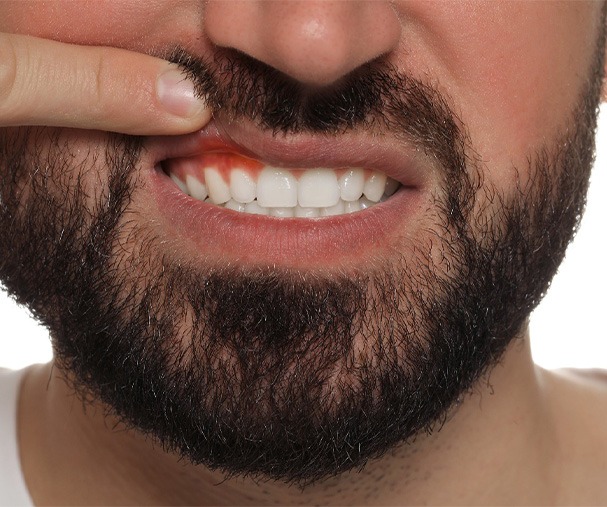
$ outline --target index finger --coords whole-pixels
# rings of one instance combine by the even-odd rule
[[[79,46],[22,35],[0,33],[0,126],[39,125],[95,129],[142,135],[178,134],[191,132],[200,128],[210,120],[211,112],[196,95],[193,84],[175,65],[161,59],[127,50],[107,47],[91,47]]]

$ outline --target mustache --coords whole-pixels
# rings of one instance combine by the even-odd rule
[[[446,164],[461,163],[466,142],[465,130],[462,123],[449,105],[449,99],[435,87],[395,69],[392,65],[380,58],[364,64],[330,85],[319,87],[300,82],[278,70],[237,50],[226,48],[216,49],[212,55],[203,57],[190,53],[182,47],[176,47],[163,57],[179,66],[194,83],[197,95],[206,101],[215,112],[220,112],[231,121],[248,120],[265,130],[271,130],[274,135],[298,134],[302,133],[336,135],[349,130],[362,129],[378,134],[388,133],[423,150]]]
[[[194,83],[196,93],[207,102],[216,114],[221,114],[232,122],[248,120],[264,130],[271,130],[273,135],[306,134],[337,136],[350,130],[364,130],[371,135],[393,137],[409,149],[413,148],[435,162],[442,177],[445,198],[442,202],[447,222],[463,232],[475,202],[479,176],[476,156],[464,125],[449,105],[449,98],[435,86],[396,69],[382,58],[366,63],[328,86],[314,87],[296,80],[284,73],[239,51],[228,48],[218,48],[210,55],[203,57],[191,53],[177,45],[164,58],[179,66]]]

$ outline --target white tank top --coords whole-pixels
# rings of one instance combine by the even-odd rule
[[[17,437],[17,414],[18,400],[22,378],[26,370],[13,371],[13,370],[0,369],[0,507],[34,506],[26,486],[21,467],[20,456]]]

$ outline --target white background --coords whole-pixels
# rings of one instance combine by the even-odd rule
[[[566,259],[559,271],[547,296],[532,316],[531,323],[532,350],[536,363],[548,368],[569,367],[588,367],[607,368],[607,273],[605,252],[607,248],[606,232],[607,216],[607,106],[602,105],[597,142],[597,158],[591,181],[587,210],[577,237],[568,250]],[[2,292],[0,292],[0,367],[19,368],[34,362],[45,362],[51,359],[51,349],[46,331],[29,317],[27,311],[19,307]]]

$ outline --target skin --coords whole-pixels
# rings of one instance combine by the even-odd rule
[[[525,157],[562,128],[588,71],[598,31],[600,3],[488,2],[421,2],[393,3],[316,2],[298,3],[210,2],[204,6],[195,2],[147,2],[144,10],[134,2],[0,3],[0,30],[9,33],[0,43],[43,60],[44,51],[71,56],[56,63],[75,70],[76,61],[95,69],[98,50],[21,38],[16,34],[90,46],[110,46],[122,49],[109,52],[119,68],[141,67],[144,86],[131,87],[128,79],[117,84],[132,93],[143,90],[142,95],[131,97],[132,110],[144,111],[137,128],[116,103],[104,102],[91,117],[74,113],[71,124],[59,114],[66,106],[59,82],[46,88],[55,100],[39,100],[47,109],[18,110],[31,70],[15,62],[15,70],[3,68],[2,79],[17,86],[2,86],[6,99],[0,108],[3,125],[54,124],[138,133],[155,118],[171,132],[194,130],[204,122],[204,114],[193,114],[187,126],[161,114],[152,84],[168,65],[158,59],[122,51],[155,52],[177,40],[203,55],[213,44],[234,47],[314,86],[330,83],[380,53],[413,76],[429,78],[450,96],[487,170],[483,177],[507,194],[514,179],[512,167],[526,167]],[[112,432],[113,422],[104,419],[102,409],[82,411],[51,364],[31,371],[24,382],[19,410],[21,452],[26,481],[36,504],[301,503],[391,504],[604,503],[607,498],[604,482],[607,435],[599,423],[607,414],[607,386],[599,377],[583,374],[545,372],[532,364],[525,330],[490,375],[491,386],[481,382],[440,432],[418,438],[414,445],[368,465],[362,474],[350,473],[301,491],[276,483],[260,484],[242,480],[221,481],[221,476],[185,465],[132,432]],[[77,98],[83,112],[97,89]],[[112,101],[118,94],[102,93],[103,100]],[[90,82],[107,83],[97,78],[87,71]],[[73,470],[78,470],[79,481],[73,481]]]
[[[131,134],[180,134],[193,131],[207,123],[211,112],[187,87],[185,78],[174,65],[160,59],[113,48],[81,47],[16,34],[0,33],[0,126],[41,125],[103,130]],[[165,84],[167,77],[174,88],[168,91]]]

